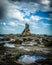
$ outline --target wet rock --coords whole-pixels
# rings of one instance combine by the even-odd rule
[[[32,64],[27,64],[30,65],[39,65],[36,63],[30,63]]]
[[[43,37],[42,41],[45,46],[48,47],[52,46],[52,40],[49,41],[48,39],[44,39]]]
[[[16,63],[12,61],[7,62],[5,61],[2,62],[1,60],[0,65],[23,65],[20,63]]]
[[[5,46],[4,48],[4,43],[0,44],[0,56],[2,53],[3,55],[6,50]]]
[[[34,41],[38,43],[36,44],[40,44],[40,43],[39,39],[37,39]]]
[[[0,65],[23,65],[20,63],[16,63],[15,61],[17,56],[12,56],[12,54],[6,54],[2,56],[1,54],[0,61]],[[18,58],[17,57],[17,59],[18,59]]]
[[[10,37],[8,36],[4,37],[3,37],[2,41],[10,41]]]
[[[29,41],[30,42],[34,39],[28,38],[23,38],[23,39],[24,42]]]
[[[43,49],[44,45],[40,44],[38,44],[38,47],[42,47]]]
[[[22,44],[22,40],[18,39],[16,39],[14,43],[17,44]]]
[[[52,59],[47,59],[49,58],[45,59],[40,59],[35,62],[42,65],[52,65]]]
[[[38,44],[39,43],[33,41],[29,43],[33,46],[37,46]]]

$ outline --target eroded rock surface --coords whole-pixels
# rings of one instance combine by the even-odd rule
[[[23,36],[30,35],[30,31],[28,23],[27,25],[26,23],[24,31],[22,33]]]

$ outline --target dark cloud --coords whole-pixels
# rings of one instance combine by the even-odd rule
[[[16,2],[21,2],[19,3],[23,2],[27,2],[25,3],[30,2],[37,3],[39,5],[36,5],[39,10],[44,11],[52,11],[51,7],[52,5],[52,0],[5,0],[6,3],[6,1],[9,1],[10,3],[13,2],[11,3]],[[6,13],[5,12],[5,7],[2,3],[4,2],[3,0],[0,0],[0,18],[3,18]],[[33,3],[34,7],[32,7],[32,4],[31,6],[33,10],[35,7],[35,5]],[[44,5],[44,1],[49,1],[48,4],[46,2]],[[26,8],[32,9],[30,7],[30,6]],[[27,7],[26,6],[24,3],[23,6]],[[22,6],[23,5],[21,4],[18,6]],[[24,7],[22,7],[22,8],[23,8]]]
[[[11,1],[14,2],[20,2],[21,4],[21,2],[25,3],[23,2],[28,3],[33,2],[35,4],[36,3],[40,5],[39,9],[45,11],[52,11],[52,0],[9,0],[11,3]]]
[[[38,2],[40,0],[9,0],[12,1],[18,1],[29,2]]]
[[[43,1],[46,2],[44,1],[49,1],[51,6],[52,4],[52,0],[10,0],[11,1],[15,1],[13,2],[17,1],[21,2],[19,1],[26,2],[35,2],[41,4],[42,4]]]
[[[13,1],[18,1],[16,0],[10,0]]]
[[[0,0],[0,19],[2,19],[4,17],[5,13],[5,6],[3,0]]]
[[[23,0],[7,0],[9,1],[13,1],[14,2],[18,1],[21,2]]]
[[[0,19],[2,19],[3,18],[5,14],[5,10],[3,6],[0,6]]]
[[[50,1],[50,7],[52,7],[52,1]]]

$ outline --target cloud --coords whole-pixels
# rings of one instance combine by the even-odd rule
[[[25,24],[21,23],[23,24],[19,23],[17,24],[20,26],[25,27]]]
[[[8,13],[9,17],[12,16],[13,13],[13,18],[15,18],[15,17],[19,19],[22,20],[23,20],[24,14],[19,11],[19,10],[23,10],[25,13],[25,15],[30,15],[30,13],[37,13],[35,12],[40,10],[45,11],[52,11],[52,9],[49,4],[51,1],[49,0],[39,0],[41,1],[35,0],[36,1],[32,0],[34,1],[30,0],[29,1],[27,0],[28,1],[20,0],[22,1],[14,0],[6,0],[4,1],[2,0],[3,4],[4,2],[6,6],[4,6],[8,8],[6,8],[7,12],[5,13]],[[12,2],[11,3],[11,1],[12,1]],[[14,1],[14,2],[13,3],[13,1]],[[43,6],[43,4],[44,4],[44,5]],[[15,12],[17,13],[14,13]],[[22,19],[20,19],[20,18],[21,18]]]
[[[0,24],[3,25],[3,29],[5,27],[5,31],[8,30],[12,31],[13,30],[13,33],[18,28],[18,25],[19,27],[22,27],[22,28],[25,27],[25,23],[28,23],[32,29],[37,29],[38,30],[38,29],[41,29],[40,24],[41,24],[42,28],[47,28],[47,27],[50,27],[51,24],[48,23],[47,21],[49,21],[52,20],[52,14],[49,13],[46,13],[46,12],[51,12],[52,11],[52,7],[51,8],[49,4],[50,4],[50,1],[48,1],[47,0],[45,1],[45,0],[23,0],[23,1],[21,0],[21,1],[18,1],[18,0],[13,0],[11,1],[11,0],[6,0],[4,1],[2,0],[4,4],[5,3],[5,6],[6,6],[6,14],[5,15],[6,17],[5,20],[3,19],[3,22],[1,23]],[[45,18],[44,15],[43,15],[41,13],[37,15],[36,13],[39,11],[41,12],[45,12]],[[44,19],[47,23],[44,23]],[[44,2],[46,2],[44,3]],[[48,14],[46,15],[46,14]],[[7,26],[9,26],[7,27]],[[2,4],[3,5],[3,4]],[[44,13],[43,13],[44,14]],[[49,15],[49,16],[48,16]],[[42,21],[43,21],[43,22]],[[42,23],[41,23],[42,22]],[[0,27],[1,28],[1,27]],[[13,29],[14,29],[14,30]],[[41,31],[40,32],[41,32]]]
[[[33,19],[29,18],[25,18],[24,21],[24,22],[32,25],[36,25],[37,24]]]
[[[24,19],[23,18],[24,16],[25,15],[16,9],[12,10],[14,9],[10,9],[8,12],[8,16],[9,18],[13,18],[23,21]]]
[[[5,27],[9,26],[9,29],[11,27],[12,28],[13,27],[14,28],[18,26],[26,27],[25,26],[25,25],[26,24],[15,21],[11,21],[9,22],[1,22],[0,25],[3,24],[1,25]]]
[[[6,26],[6,24],[7,23],[3,22],[3,25]]]
[[[15,8],[17,8],[18,10],[24,10],[25,13],[26,15],[29,15],[31,11],[33,13],[33,12],[36,12],[36,9],[38,9],[38,6],[39,6],[37,3],[34,4],[33,2],[32,3],[30,2],[30,3],[26,3],[26,2],[19,2],[18,1],[13,3],[13,4],[11,3],[9,6],[11,5],[11,7],[14,7],[15,6]],[[16,7],[16,6],[18,6]],[[12,5],[11,4],[12,4]],[[9,8],[10,8],[10,7]]]
[[[52,24],[41,22],[41,23],[43,26],[45,28],[49,26],[52,26]]]
[[[52,18],[43,18],[47,20],[52,20]]]
[[[40,6],[36,3],[35,3],[31,2],[33,3],[29,2],[31,3],[19,2],[21,3],[17,2],[17,4],[20,8],[20,9],[24,10],[25,14],[26,15],[30,15],[28,14],[36,12],[39,8],[37,7]]]
[[[33,12],[33,10],[35,11],[36,9],[34,9],[32,10],[32,7],[33,5],[31,6],[32,3],[28,4],[28,7],[27,6],[23,6],[23,5],[27,5],[27,3],[22,3],[22,6],[18,5],[21,4],[21,3],[19,3],[17,4],[17,8],[15,4],[12,4],[13,6],[10,5],[8,6],[8,12],[7,12],[7,16],[9,19],[12,19],[12,18],[18,20],[18,22],[22,22],[22,23],[25,22],[25,23],[35,24],[34,22],[30,22],[33,20],[27,18],[24,18],[27,15],[28,16],[29,14],[26,13],[27,12],[30,13],[30,12]],[[23,9],[23,11],[25,11],[25,13],[22,12],[20,10]],[[31,8],[29,9],[29,7]],[[36,4],[37,5],[37,4]],[[34,8],[34,7],[33,7]],[[14,23],[13,23],[14,24]],[[11,25],[12,25],[12,24]]]
[[[6,9],[5,2],[2,1],[4,0],[0,0],[0,19],[3,19],[5,17],[5,13]]]
[[[32,29],[36,29],[41,28],[36,25],[34,25],[33,24]]]
[[[49,5],[50,4],[50,0],[41,0],[41,3],[45,5]]]
[[[13,31],[17,31],[13,28],[9,28],[5,27],[4,26],[3,31],[10,31],[8,32]]]
[[[9,25],[12,26],[16,26],[18,25],[14,22],[9,22]]]
[[[22,2],[23,1],[19,2],[16,0],[15,2],[7,1],[9,2],[8,5],[7,9],[8,9],[7,15],[9,15],[7,17],[11,18],[9,17],[13,18],[23,21],[24,21],[24,17],[27,15],[28,16],[30,16],[30,13],[34,13],[34,15],[37,11],[41,10],[44,11],[48,11],[52,10],[50,7],[51,6],[44,5],[46,6],[44,6],[39,3],[41,3],[45,2],[43,0],[39,0],[42,2],[40,2],[37,0],[36,2],[34,1],[30,2],[32,1],[29,0],[29,3],[25,2],[26,1]],[[41,18],[37,16],[31,16],[33,19],[38,20]],[[23,12],[19,11],[21,10],[25,11]],[[50,18],[46,18],[49,19],[50,21]],[[37,1],[38,3],[36,3]],[[47,2],[47,1],[46,0],[46,2]],[[27,19],[26,18],[26,20],[27,20]]]
[[[32,15],[30,18],[36,22],[37,22],[43,19],[43,20],[47,19],[45,20],[52,20],[52,18],[48,17],[41,17],[36,15]]]
[[[41,17],[37,16],[31,16],[31,20],[32,19],[36,21],[38,21],[42,18]]]
[[[21,0],[20,2],[17,0],[12,3],[14,3],[18,5],[23,8],[23,9],[27,7],[28,8],[32,10],[36,9],[34,8],[44,11],[50,11],[51,9],[52,2],[51,4],[52,0]],[[12,1],[13,1],[14,0],[12,0]],[[26,6],[23,6],[24,5]],[[31,6],[30,7],[30,5],[31,5]],[[33,8],[35,9],[32,9]]]
[[[52,13],[49,14],[49,15],[52,20]]]
[[[5,26],[6,26],[6,22],[0,22],[0,25]]]
[[[9,0],[14,2],[18,1],[19,2],[28,2],[26,3],[32,2],[42,4],[48,5],[47,4],[49,5],[51,1],[52,0]]]

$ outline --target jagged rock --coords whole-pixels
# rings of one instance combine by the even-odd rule
[[[0,65],[23,65],[20,63],[16,63],[11,60],[9,62],[3,61],[0,62]],[[7,60],[7,59],[6,58],[6,60]]]
[[[41,65],[52,65],[52,59],[46,58],[48,59],[40,59],[35,62]]]
[[[36,63],[30,63],[32,64],[27,64],[30,65],[39,65]]]
[[[24,42],[28,41],[32,41],[34,39],[28,38],[23,38],[23,39]]]
[[[12,55],[10,54],[5,54],[7,55],[2,55],[4,56],[0,57],[0,65],[23,65],[20,63],[16,63],[15,60],[16,56],[12,57]],[[20,55],[16,58],[18,59],[18,58]]]
[[[48,39],[42,39],[43,44],[47,47],[48,47],[52,46],[52,40],[49,41]]]
[[[0,54],[4,54],[4,53],[6,50],[5,46],[4,48],[4,43],[3,43],[1,44],[0,45]]]
[[[23,32],[22,31],[22,35],[27,36],[25,35],[30,35],[31,34],[30,31],[29,26],[26,22],[25,27],[25,28]]]
[[[22,42],[22,40],[18,39],[16,39],[14,43],[17,44],[21,44]]]
[[[35,42],[37,42],[39,45],[40,43],[39,39],[36,39]]]
[[[6,48],[2,45],[4,44],[0,45],[0,50],[4,50]]]
[[[2,41],[10,41],[10,37],[8,35],[7,37],[3,37]]]

